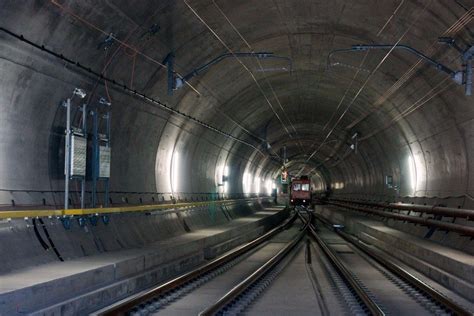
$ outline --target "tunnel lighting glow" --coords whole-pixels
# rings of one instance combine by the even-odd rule
[[[259,194],[260,192],[260,187],[261,181],[260,177],[256,177],[255,180],[255,193]]]
[[[224,183],[223,189],[224,193],[227,193],[228,191],[228,180],[229,172],[229,168],[226,164],[226,166],[224,166],[223,171],[223,177],[224,179],[225,177],[225,182],[224,180],[223,178]]]
[[[226,164],[226,166],[224,166],[223,171],[223,176],[227,176],[225,177],[229,176],[229,168]]]
[[[228,186],[229,167],[225,165],[221,165],[223,166],[216,167],[215,180],[215,184],[219,193],[227,193],[229,185]]]
[[[246,171],[243,175],[242,183],[243,187],[243,192],[246,193],[250,193],[251,189],[251,177],[249,173],[247,172]]]
[[[228,181],[224,182],[223,189],[223,193],[227,193],[228,191],[228,182],[226,182]]]
[[[415,162],[414,161],[412,156],[410,154],[407,159],[409,182],[408,184],[411,192],[411,194],[415,193],[417,179]]]
[[[267,179],[265,183],[266,190],[268,195],[270,195],[272,191],[272,180],[268,179]]]
[[[335,189],[343,189],[344,187],[344,183],[342,182],[336,182],[336,184],[335,182],[333,186],[334,188]]]
[[[171,172],[171,189],[173,193],[173,194],[177,192],[178,192],[178,188],[179,182],[178,184],[179,178],[179,153],[174,151],[172,159]]]

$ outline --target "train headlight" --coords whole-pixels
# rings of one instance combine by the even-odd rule
[[[305,201],[307,200],[303,200],[303,203],[307,202]]]

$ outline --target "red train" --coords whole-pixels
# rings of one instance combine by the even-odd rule
[[[296,178],[291,181],[290,192],[290,204],[296,206],[302,205],[307,206],[311,204],[312,199],[312,195],[310,183],[310,179],[306,176],[301,176],[300,178]]]

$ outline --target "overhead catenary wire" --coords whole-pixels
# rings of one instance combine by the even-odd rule
[[[284,109],[274,89],[267,77],[264,73],[264,69],[259,59],[260,58],[255,58],[255,59],[261,71],[264,78],[280,108],[286,119],[289,123],[296,135],[299,135],[294,125],[290,119],[288,115]],[[241,33],[225,13],[218,5],[215,0],[211,0],[219,12],[225,19],[235,32],[241,39],[245,44],[251,52],[256,52],[255,51],[248,41],[244,37]],[[301,152],[303,152],[303,147],[300,141],[298,139],[297,141],[300,148]]]
[[[160,62],[148,55],[138,50],[134,47],[129,44],[125,41],[121,40],[113,34],[109,33],[75,13],[67,7],[59,3],[55,0],[50,0],[52,4],[58,7],[65,12],[71,16],[92,28],[101,33],[111,38],[123,46],[131,50],[135,53],[141,56],[147,60],[165,69],[169,68],[164,64]],[[185,82],[196,94],[201,95],[201,93],[193,86],[189,83]],[[180,76],[179,72],[176,74]]]
[[[145,55],[136,47],[131,46],[128,42],[131,36],[141,25],[138,25],[128,33],[124,40],[119,40],[114,36],[95,25],[63,5],[59,4],[56,0],[51,0],[51,2],[65,12],[83,23],[105,35],[110,36],[120,44],[108,60],[104,67],[103,72],[107,69],[113,59],[123,46],[126,55],[133,58],[132,66],[130,87],[133,89],[133,84],[136,60],[137,55],[141,55],[167,70],[167,65],[153,59],[147,55]],[[256,139],[258,139],[262,142],[266,141],[252,132],[234,119],[219,109],[214,109],[220,114],[231,121],[249,135]],[[196,92],[199,96],[203,95],[197,89],[189,83],[185,83]],[[142,25],[145,25],[151,18],[155,16],[157,11],[155,13],[151,14]],[[211,94],[217,101],[219,99],[211,93]],[[127,48],[131,50],[131,54],[127,52]],[[174,72],[179,76],[181,76],[178,72]],[[204,88],[210,92],[208,87]],[[90,94],[88,104],[92,95]]]
[[[454,85],[452,82],[442,87],[437,91],[436,91],[449,77],[444,77],[446,78],[437,84],[424,95],[411,105],[396,116],[392,118],[382,127],[359,139],[360,143],[376,135],[385,130],[395,123],[409,115],[418,109],[432,99]],[[397,80],[380,98],[375,101],[374,105],[378,106],[368,113],[365,114],[347,126],[346,131],[351,129],[365,119],[371,114],[381,109],[380,105],[381,105],[407,82],[417,72],[417,68],[421,65],[422,59],[420,58],[417,62],[410,67],[408,71]],[[453,36],[462,30],[468,23],[474,19],[474,7],[472,7],[452,24],[441,36]],[[434,53],[436,44],[439,42],[435,41],[428,49],[427,54],[430,55]],[[336,162],[333,166],[335,166],[342,162],[348,155],[344,155],[343,158]]]
[[[121,90],[132,96],[140,99],[146,102],[151,103],[171,113],[182,117],[221,135],[234,140],[247,146],[255,150],[264,157],[268,156],[254,145],[217,128],[198,119],[171,107],[165,103],[159,100],[157,100],[138,91],[132,89],[126,85],[119,83],[113,79],[95,71],[88,67],[63,55],[45,47],[46,46],[37,44],[21,35],[19,35],[3,27],[0,27],[0,31],[29,45],[61,60],[66,63],[74,66],[81,70],[86,72],[93,76],[111,84],[120,90]]]
[[[422,64],[422,59],[420,58],[389,88],[372,104],[376,107],[364,114],[359,118],[355,120],[347,126],[345,127],[346,131],[351,129],[364,120],[370,115],[380,110],[380,105],[381,105],[404,85],[410,79],[415,75],[418,69]],[[449,27],[441,36],[445,37],[449,36],[451,37],[455,35],[465,27],[474,17],[474,6],[469,11],[464,14]],[[432,43],[426,52],[427,55],[431,55],[434,53],[436,45],[439,44],[437,40]]]
[[[234,57],[249,74],[261,92],[265,99],[267,104],[268,104],[275,115],[280,122],[287,133],[292,139],[292,136],[290,132],[268,98],[264,92],[261,86],[257,80],[255,76],[241,60],[237,57],[233,51],[221,38],[204,20],[189,3],[185,0],[183,0],[185,4],[189,9],[200,21],[213,35]]]
[[[348,111],[352,105],[364,89],[370,80],[377,71],[387,59],[391,54],[392,52],[401,41],[408,33],[415,24],[426,10],[433,0],[429,0],[424,6],[420,13],[416,15],[416,16],[411,23],[407,29],[405,30],[392,47],[385,55],[371,72],[366,79],[362,85],[352,99],[344,111],[340,116],[336,122],[333,127],[327,135],[324,141],[320,144],[316,150],[312,152],[310,156],[308,157],[307,162],[317,153],[324,144],[326,140],[332,133],[338,125],[339,123]]]
[[[245,44],[251,52],[255,52],[253,48],[250,44],[244,37],[241,33],[228,17],[218,5],[215,1],[216,0],[212,0],[214,6],[218,9],[219,13],[223,16],[234,31],[241,39]],[[263,76],[271,90],[281,110],[284,114],[286,118],[293,130],[297,133],[297,131],[293,124],[289,118],[280,101],[267,77],[264,74]],[[259,59],[255,57],[255,60],[258,64],[259,68],[263,71],[264,70],[262,65]]]

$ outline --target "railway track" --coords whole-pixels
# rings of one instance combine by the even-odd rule
[[[338,315],[342,314],[357,315],[369,314],[374,315],[400,314],[423,315],[472,315],[472,313],[394,264],[370,249],[356,243],[350,236],[336,233],[318,224],[318,230],[313,223],[313,213],[302,212],[298,209],[289,220],[262,236],[186,274],[99,311],[95,315],[236,315],[244,313],[249,315],[302,314]],[[301,219],[301,224],[294,223],[297,218]]]

